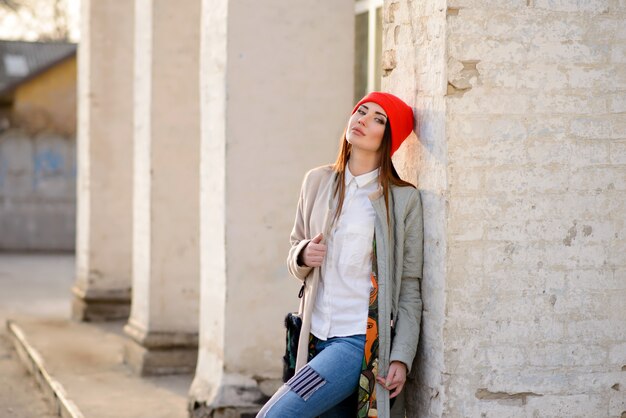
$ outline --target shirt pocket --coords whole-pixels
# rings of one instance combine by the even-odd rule
[[[368,275],[371,270],[373,243],[373,228],[360,224],[347,224],[342,234],[341,244],[337,265],[339,273],[348,277]]]

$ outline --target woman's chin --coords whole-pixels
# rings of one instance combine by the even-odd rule
[[[357,134],[352,133],[346,136],[346,140],[353,146],[358,146],[363,144],[363,141],[364,137]]]

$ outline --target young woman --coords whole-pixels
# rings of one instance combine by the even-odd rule
[[[423,224],[420,194],[414,186],[400,179],[390,158],[413,129],[413,109],[397,97],[388,93],[374,92],[364,97],[354,108],[341,141],[339,153],[334,165],[318,167],[308,172],[304,178],[291,237],[292,246],[287,260],[290,273],[304,283],[303,322],[299,343],[295,375],[279,389],[258,414],[258,418],[390,417],[390,404],[403,388],[417,348],[422,308],[420,289],[423,259]]]

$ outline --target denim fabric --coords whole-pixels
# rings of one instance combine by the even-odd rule
[[[334,337],[324,341],[315,339],[316,356],[297,372],[294,376],[279,389],[258,414],[256,418],[313,418],[317,417],[326,418],[342,418],[356,415],[356,393],[364,354],[365,334],[345,337]]]

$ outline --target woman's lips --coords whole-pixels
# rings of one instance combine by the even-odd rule
[[[352,128],[352,131],[356,133],[361,136],[364,136],[364,133],[358,128]]]

